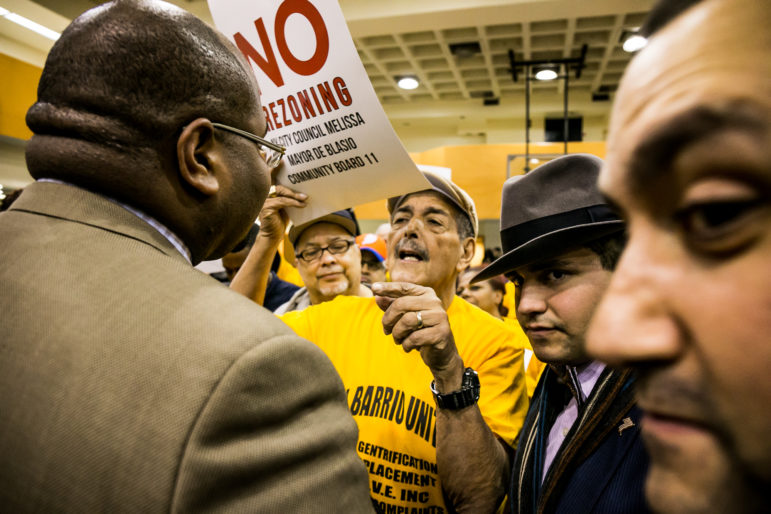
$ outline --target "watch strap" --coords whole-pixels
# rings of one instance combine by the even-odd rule
[[[474,404],[478,401],[480,393],[480,385],[477,372],[468,366],[464,371],[461,387],[459,390],[446,394],[439,393],[436,389],[435,381],[432,381],[430,387],[436,401],[438,408],[452,410],[459,410],[465,408]]]

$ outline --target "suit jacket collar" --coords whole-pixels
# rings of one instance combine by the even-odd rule
[[[11,206],[9,210],[24,211],[67,220],[96,227],[126,236],[149,245],[172,258],[177,258],[187,262],[186,258],[161,233],[146,222],[116,203],[100,195],[72,185],[48,182],[35,182],[25,187],[24,192]]]
[[[633,376],[631,370],[614,370],[608,367],[603,371],[585,405],[579,412],[578,418],[567,435],[541,485],[542,468],[548,431],[564,405],[569,394],[567,386],[560,380],[554,370],[547,366],[534,393],[529,411],[522,430],[511,476],[510,497],[512,512],[551,512],[559,501],[560,494],[570,480],[575,469],[582,462],[601,444],[606,435],[617,426],[634,405]]]

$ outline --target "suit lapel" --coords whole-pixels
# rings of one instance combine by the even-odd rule
[[[540,412],[538,407],[541,403],[542,393],[547,369],[542,375],[532,397],[530,406],[521,433],[511,472],[511,480],[509,491],[510,510],[512,514],[530,511],[537,497],[535,491],[530,487],[534,473],[534,447],[538,433],[538,423]]]
[[[516,505],[512,503],[512,512],[536,512],[538,509],[547,439],[551,427],[564,406],[564,399],[567,393],[565,385],[559,383],[557,375],[551,368],[547,366],[535,390],[519,442],[519,447],[516,455],[512,477],[511,491],[516,491]]]

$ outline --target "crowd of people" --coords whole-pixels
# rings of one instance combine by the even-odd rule
[[[605,159],[579,153],[559,157],[503,184],[499,248],[482,267],[472,267],[479,223],[473,199],[450,179],[424,170],[429,188],[387,199],[389,224],[376,234],[362,234],[351,208],[293,227],[286,209],[305,207],[308,196],[273,182],[281,157],[265,146],[266,122],[250,67],[227,38],[182,9],[154,0],[116,0],[74,19],[50,51],[27,122],[34,134],[27,147],[27,167],[35,179],[0,216],[3,342],[0,346],[0,510],[11,512],[255,512],[510,513],[765,512],[771,476],[771,383],[765,375],[771,359],[767,330],[771,329],[771,34],[771,4],[754,0],[664,0],[655,6],[642,30],[650,42],[630,63],[614,101]],[[227,286],[191,267],[222,256]],[[293,285],[279,278],[282,259],[295,267],[301,284]]]

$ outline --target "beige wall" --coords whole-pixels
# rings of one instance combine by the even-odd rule
[[[27,170],[24,157],[24,153],[25,141],[0,135],[0,185],[7,189],[15,189],[23,187],[33,180]]]

